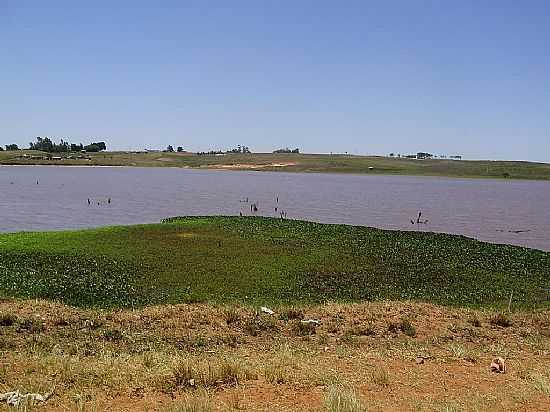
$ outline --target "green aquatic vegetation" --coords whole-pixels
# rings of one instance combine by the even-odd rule
[[[135,269],[123,262],[106,258],[92,258],[77,256],[36,253],[24,253],[2,252],[0,264],[0,289],[5,295],[23,298],[45,298],[79,306],[133,306],[139,304],[141,298],[136,281],[139,276]]]
[[[444,234],[390,231],[354,226],[321,224],[301,221],[245,217],[183,217],[166,219],[160,224],[112,227],[77,231],[4,234],[0,236],[0,292],[6,296],[59,300],[76,306],[105,306],[128,307],[150,304],[194,302],[241,303],[249,305],[289,306],[329,301],[396,300],[416,300],[448,305],[504,308],[512,291],[515,307],[531,308],[548,304],[540,299],[540,290],[548,286],[550,279],[550,253],[521,247],[489,244],[464,237]]]

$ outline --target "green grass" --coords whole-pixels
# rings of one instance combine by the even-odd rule
[[[210,168],[228,165],[256,165],[252,169],[267,171],[347,173],[440,176],[475,178],[505,178],[550,180],[550,164],[519,161],[456,161],[440,159],[428,160],[420,160],[374,156],[368,156],[316,154],[275,154],[265,153],[243,154],[230,154],[222,156],[200,156],[190,153],[144,153],[122,152],[89,153],[91,160],[34,160],[18,158],[24,153],[38,154],[42,152],[20,151],[0,152],[0,164],[45,164],[68,165],[100,165],[125,166]],[[288,164],[284,167],[272,166],[275,164]]]
[[[387,231],[363,227],[318,224],[308,222],[262,218],[214,217],[172,218],[160,224],[113,227],[76,231],[0,234],[0,291],[3,295],[24,298],[48,298],[79,306],[104,306],[127,307],[162,303],[199,302],[300,305],[328,301],[352,301],[388,299],[425,301],[448,305],[502,307],[513,290],[514,306],[532,307],[538,303],[538,291],[550,282],[550,253],[519,247],[484,243],[460,236],[442,234]]]

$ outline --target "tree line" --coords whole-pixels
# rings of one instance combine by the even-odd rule
[[[76,152],[82,151],[91,152],[98,152],[107,150],[106,143],[102,141],[98,142],[93,142],[87,145],[71,143],[60,138],[60,143],[56,143],[47,137],[36,137],[36,142],[29,142],[29,149],[51,153]],[[5,150],[9,151],[20,150],[17,144],[9,144],[5,146]],[[3,149],[0,145],[0,150],[4,150]]]
[[[274,150],[273,153],[278,154],[282,153],[287,154],[293,153],[295,154],[299,154],[300,152],[299,148],[291,149],[287,147],[285,148]]]

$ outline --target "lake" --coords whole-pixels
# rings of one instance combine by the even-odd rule
[[[432,231],[460,234],[495,243],[505,243],[550,250],[550,181],[492,180],[407,176],[317,174],[270,172],[200,170],[167,168],[79,167],[1,166],[0,171],[0,232],[6,232],[69,229],[121,224],[158,222],[165,217],[180,215],[250,215],[251,202],[258,205],[257,215],[278,217],[282,210],[288,218],[369,226],[387,229]],[[428,220],[423,224],[416,224],[418,211],[422,212],[421,221]]]

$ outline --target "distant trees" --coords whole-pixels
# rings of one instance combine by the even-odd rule
[[[52,153],[57,153],[73,151],[75,152],[85,150],[88,152],[97,152],[101,151],[106,150],[106,145],[104,141],[98,142],[94,142],[83,147],[82,143],[78,144],[70,143],[61,139],[59,143],[54,143],[50,138],[46,137],[36,137],[36,142],[30,142],[29,148],[32,150],[37,150]]]
[[[98,152],[106,150],[106,146],[105,142],[97,142],[93,143],[89,144],[91,145],[84,146],[84,150],[88,152]]]
[[[174,149],[172,145],[168,145],[165,151],[166,152],[170,152],[170,153],[174,152]]]
[[[252,153],[249,148],[248,146],[240,145],[239,144],[236,148],[229,150],[224,151],[226,152],[219,150],[211,150],[207,152],[197,152],[197,155],[212,155],[235,154],[248,154]]]
[[[19,150],[19,148],[17,144],[9,144],[5,146],[7,152],[8,151],[12,151]]]
[[[182,146],[178,146],[177,148],[177,152],[180,153],[184,151]]]
[[[0,146],[0,151],[4,151],[3,147]]]
[[[248,146],[240,145],[238,145],[237,148],[232,149],[227,151],[227,153],[251,153],[251,152]]]
[[[278,149],[272,152],[275,153],[293,153],[297,154],[300,153],[299,148],[291,149],[287,148]]]

